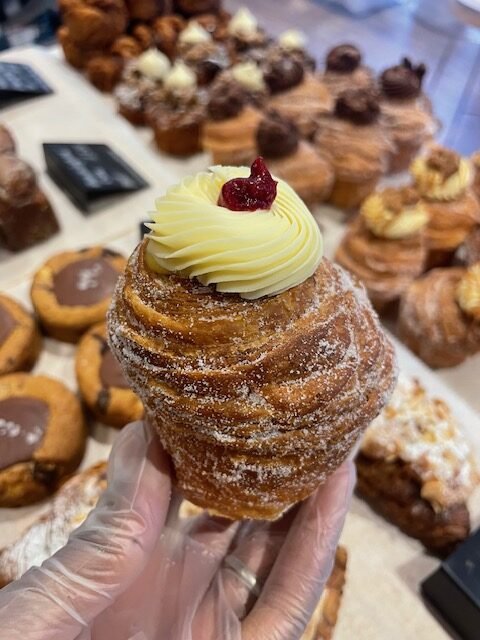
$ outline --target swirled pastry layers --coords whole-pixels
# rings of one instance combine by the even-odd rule
[[[361,432],[377,415],[388,398],[395,381],[394,353],[365,295],[342,269],[323,259],[315,274],[300,284],[276,296],[247,301],[234,294],[222,294],[191,279],[154,273],[145,265],[145,240],[134,252],[116,290],[109,314],[109,334],[112,348],[131,383],[144,402],[146,410],[174,464],[177,482],[184,495],[195,504],[232,518],[276,519],[288,507],[311,494],[345,459]]]

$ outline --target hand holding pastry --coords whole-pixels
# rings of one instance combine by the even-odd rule
[[[186,179],[157,200],[150,235],[137,247],[117,288],[109,314],[108,326],[111,346],[135,392],[142,398],[148,418],[174,462],[178,486],[185,496],[198,505],[231,518],[273,519],[310,494],[345,460],[359,435],[383,406],[394,384],[396,372],[393,351],[363,291],[355,286],[343,270],[322,257],[322,238],[317,225],[304,203],[284,181],[274,181],[260,158],[250,168],[214,167],[209,171]]]
[[[2,632],[10,638],[28,638],[34,617],[36,634],[44,640],[73,640],[86,632],[94,640],[112,637],[121,640],[131,637],[132,628],[146,638],[167,640],[185,633],[190,637],[220,637],[225,640],[266,640],[274,635],[280,640],[300,637],[316,607],[331,571],[338,539],[349,503],[354,482],[353,464],[344,464],[310,499],[276,523],[233,523],[204,514],[186,518],[181,516],[178,497],[171,500],[171,484],[168,460],[151,430],[141,423],[133,423],[122,432],[113,448],[108,471],[108,488],[82,526],[70,536],[68,543],[51,557],[0,592],[0,621]],[[337,556],[337,569],[346,561],[342,553]],[[96,498],[99,487],[92,487]]]

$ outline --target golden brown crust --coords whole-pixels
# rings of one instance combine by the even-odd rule
[[[82,459],[85,447],[87,434],[83,416],[79,402],[75,395],[61,383],[45,376],[37,376],[21,373],[16,373],[0,377],[0,400],[16,397],[26,397],[40,400],[48,405],[49,413],[44,436],[39,448],[35,450],[30,461],[17,463],[0,471],[0,507],[23,506],[40,500],[54,491],[58,486],[62,478],[74,471]]]
[[[431,218],[426,230],[426,239],[428,248],[432,251],[443,251],[454,252],[466,238],[472,229],[480,223],[480,205],[471,191],[467,191],[463,196],[453,201],[437,201],[425,200],[423,205]]]
[[[186,24],[185,20],[181,16],[172,15],[158,18],[153,22],[153,29],[156,46],[169,57],[173,59],[175,55],[178,37],[180,32],[185,28]]]
[[[61,547],[65,545],[71,532],[80,525],[97,502],[107,485],[107,466],[105,462],[101,462],[77,474],[65,482],[53,499],[49,511],[43,515],[21,534],[17,540],[0,551],[0,588],[19,578],[29,569],[34,566],[40,566],[44,560],[51,556]]]
[[[70,0],[61,4],[62,17],[65,25],[68,29],[72,41],[82,48],[101,48],[110,44],[125,31],[127,24],[127,14],[124,0]]]
[[[334,172],[329,162],[318,154],[316,150],[307,141],[301,141],[295,152],[283,158],[266,159],[269,169],[271,173],[287,182],[294,190],[309,206],[327,199],[331,191],[334,179]]]
[[[369,231],[361,216],[357,216],[349,226],[343,239],[336,252],[335,260],[362,281],[375,308],[380,312],[390,303],[398,300],[413,280],[423,273],[426,259],[426,248],[423,234],[419,233],[406,238],[393,240],[378,237]]]
[[[213,164],[219,164],[229,166],[235,166],[250,165],[254,159],[256,151],[256,132],[262,117],[261,111],[247,105],[238,116],[222,120],[207,120],[202,129],[202,138],[201,142],[204,149],[211,154]]]
[[[102,55],[91,59],[86,65],[86,73],[89,80],[96,88],[103,92],[111,92],[119,81],[122,73],[123,66],[123,62],[120,57],[111,55]]]
[[[103,356],[108,347],[106,339],[106,328],[105,323],[101,323],[91,328],[83,337],[78,346],[75,363],[75,369],[80,392],[85,403],[97,419],[109,425],[121,428],[130,422],[138,420],[143,416],[143,407],[141,401],[131,389],[114,386],[107,386],[102,382],[100,370]]]
[[[456,289],[466,269],[450,268],[448,269],[435,269],[412,283],[403,296],[400,309],[398,329],[400,337],[408,347],[430,366],[434,368],[454,366],[461,363],[469,356],[480,351],[480,323],[470,318],[463,313],[456,301]]]
[[[294,122],[303,136],[307,138],[312,138],[316,131],[317,127],[317,120],[320,114],[329,113],[333,107],[333,98],[329,90],[325,84],[313,74],[307,74],[301,84],[291,89],[273,96],[268,100],[268,107],[273,109]]]
[[[99,47],[90,49],[79,46],[72,40],[69,29],[65,26],[61,26],[57,32],[58,39],[62,47],[65,58],[69,64],[78,69],[83,69],[92,58],[102,55],[102,51]]]
[[[311,494],[345,458],[359,435],[386,402],[395,380],[394,350],[382,331],[362,289],[356,288],[345,272],[325,259],[311,278],[278,296],[248,302],[235,295],[222,295],[191,280],[153,274],[144,264],[145,242],[134,252],[113,297],[108,326],[111,346],[132,385],[144,402],[147,416],[157,428],[164,445],[174,459],[178,485],[190,501],[233,518],[249,517],[275,519],[289,506]]]
[[[15,324],[11,332],[0,346],[0,375],[4,375],[10,373],[29,370],[33,365],[37,358],[41,348],[42,340],[35,321],[31,314],[20,304],[4,294],[0,294],[0,305],[6,310],[10,317],[14,320]]]
[[[110,301],[109,297],[95,304],[87,306],[66,306],[59,303],[54,292],[54,277],[63,268],[77,261],[88,259],[102,258],[120,274],[126,263],[125,257],[101,247],[93,247],[79,251],[69,251],[58,254],[49,259],[34,275],[31,291],[32,302],[45,331],[57,339],[68,342],[77,342],[83,333],[93,325],[104,320]]]

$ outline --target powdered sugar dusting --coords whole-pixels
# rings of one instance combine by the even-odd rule
[[[125,275],[119,280],[108,317],[110,344],[132,386],[141,397],[166,449],[173,456],[178,482],[189,500],[232,516],[275,517],[294,502],[313,492],[346,456],[363,429],[376,416],[390,394],[396,373],[392,348],[381,329],[363,288],[353,283],[346,272],[324,260],[315,275],[297,287],[273,297],[248,302],[235,295],[223,295],[192,280],[154,274],[144,267],[142,244],[131,257]]]

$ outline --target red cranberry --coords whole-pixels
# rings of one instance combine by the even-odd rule
[[[255,211],[261,209],[265,210],[270,208],[276,198],[277,192],[277,183],[272,177],[262,157],[258,157],[251,166],[251,172],[249,178],[235,178],[225,183],[222,188],[218,201],[218,205],[229,209],[233,211]]]

